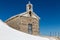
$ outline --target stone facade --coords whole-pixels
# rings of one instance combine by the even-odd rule
[[[21,17],[17,16],[19,17],[14,18],[9,21],[6,22],[7,24],[13,28],[21,31],[24,32],[28,33],[28,24],[32,24],[33,25],[32,28],[32,34],[37,35],[39,34],[39,24],[38,26],[39,23],[37,19],[29,17],[19,16]]]
[[[31,10],[30,8],[31,8],[32,5],[30,3],[28,4],[30,7],[29,10],[30,9],[29,11],[26,12],[13,17],[6,21],[7,24],[11,27],[20,31],[27,33],[30,33],[27,31],[32,31],[31,32],[30,34],[35,35],[39,35],[39,20],[38,16],[35,16],[37,15],[33,13],[32,8]],[[30,26],[31,26],[30,30],[28,29],[29,27],[29,24],[32,24]]]

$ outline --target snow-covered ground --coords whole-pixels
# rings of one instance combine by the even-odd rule
[[[55,40],[53,37],[52,39],[48,38],[39,36],[35,36],[28,34],[27,34],[23,32],[21,32],[9,27],[7,24],[0,20],[0,40]]]

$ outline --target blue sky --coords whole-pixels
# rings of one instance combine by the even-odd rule
[[[60,32],[60,4],[59,0],[0,0],[0,19],[2,19],[4,21],[12,16],[14,16],[15,15],[26,11],[26,5],[28,2],[29,1],[33,4],[33,8],[35,13],[41,18],[40,21],[40,30],[41,34],[48,35],[49,35],[49,32]]]

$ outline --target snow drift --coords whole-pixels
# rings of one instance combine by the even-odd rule
[[[9,27],[9,26],[0,20],[0,40],[49,40],[49,38],[48,38],[37,36],[30,35],[23,32],[21,32]]]

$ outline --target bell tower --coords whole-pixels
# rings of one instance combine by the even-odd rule
[[[29,3],[25,6],[27,7],[26,10],[29,11],[33,11],[33,6],[30,2],[29,0]]]

